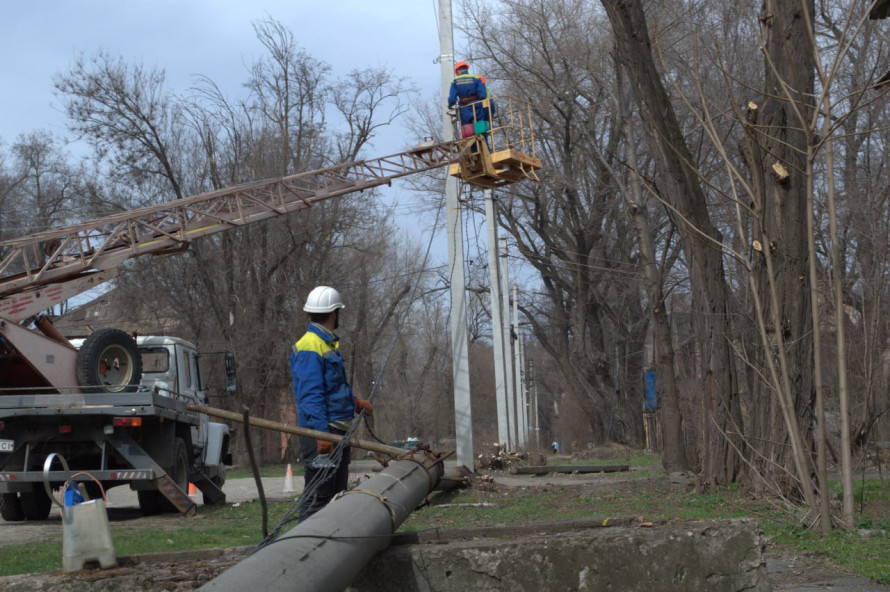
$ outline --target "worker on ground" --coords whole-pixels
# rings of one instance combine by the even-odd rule
[[[463,61],[459,61],[455,66],[455,77],[451,84],[448,101],[449,108],[458,107],[461,126],[461,138],[466,137],[479,133],[485,133],[491,130],[491,119],[494,114],[495,108],[483,77],[469,74],[469,65]],[[488,107],[483,103],[483,99],[489,99]]]
[[[340,435],[346,434],[357,412],[365,409],[369,416],[373,410],[370,401],[354,397],[347,379],[344,362],[339,350],[339,337],[333,332],[339,327],[340,311],[345,307],[337,290],[327,286],[317,286],[308,296],[303,310],[309,314],[309,329],[293,346],[290,361],[299,427]],[[305,489],[301,501],[298,519],[302,521],[322,508],[338,493],[347,489],[350,448],[344,445],[339,455],[333,455],[335,443],[301,436],[299,440],[304,468]]]

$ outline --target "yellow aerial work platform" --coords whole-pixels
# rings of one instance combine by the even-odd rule
[[[460,109],[473,108],[473,121],[462,126],[458,109],[453,118],[457,134],[465,144],[459,163],[450,165],[449,174],[460,178],[469,183],[488,188],[497,187],[528,179],[538,181],[537,171],[542,167],[542,161],[536,155],[534,130],[532,124],[530,104],[512,97],[495,97],[472,103],[461,105]],[[486,119],[475,117],[480,111],[486,115],[494,113]]]

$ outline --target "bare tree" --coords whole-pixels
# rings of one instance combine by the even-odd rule
[[[710,218],[707,200],[693,165],[694,160],[678,123],[672,103],[665,89],[652,52],[647,21],[640,0],[601,0],[611,22],[620,61],[626,68],[639,110],[648,128],[647,139],[657,164],[662,192],[678,215],[678,225],[685,238],[683,245],[690,276],[697,337],[700,342],[702,371],[712,385],[706,401],[707,447],[702,452],[705,484],[724,484],[734,481],[739,471],[740,461],[737,453],[738,439],[728,434],[738,432],[742,424],[733,356],[727,338],[731,333],[728,311],[729,298],[720,248],[723,237]]]
[[[10,166],[4,175],[5,181],[3,191],[0,198],[15,208],[5,208],[7,233],[20,235],[42,231],[53,226],[71,222],[83,199],[85,188],[82,168],[70,163],[61,141],[47,132],[38,131],[22,136],[10,147]],[[7,226],[11,221],[15,228]]]
[[[677,252],[668,248],[662,249],[663,257],[658,260],[649,218],[646,195],[643,186],[644,175],[639,167],[636,152],[637,146],[630,138],[634,137],[629,105],[631,97],[622,93],[621,74],[619,70],[616,109],[621,115],[627,129],[626,135],[628,139],[627,164],[631,173],[627,182],[621,183],[622,177],[613,173],[616,182],[620,183],[636,231],[640,257],[644,275],[647,300],[653,327],[657,389],[662,418],[661,433],[663,440],[662,465],[667,472],[685,473],[689,468],[683,429],[683,415],[680,408],[680,399],[675,370],[673,332],[668,314],[665,293],[666,270],[673,268]],[[668,238],[664,245],[669,248],[672,241]]]
[[[321,157],[326,154],[324,81],[330,70],[329,66],[317,60],[296,45],[291,31],[282,23],[269,19],[254,23],[254,29],[259,40],[268,54],[254,63],[247,86],[252,91],[253,107],[266,123],[272,124],[271,131],[278,137],[280,149],[276,156],[279,164],[275,174],[284,175],[320,167],[324,161]]]
[[[391,124],[407,112],[407,108],[403,100],[404,95],[413,91],[404,78],[394,78],[392,73],[383,68],[375,68],[367,70],[352,70],[347,77],[335,83],[329,90],[334,104],[344,119],[346,131],[337,134],[337,153],[339,162],[348,162],[356,160],[363,147],[373,139],[379,129]]]
[[[177,198],[185,197],[180,183],[182,170],[173,153],[177,138],[179,112],[172,104],[164,83],[165,77],[163,71],[157,69],[147,70],[140,66],[129,66],[122,59],[105,52],[99,52],[90,57],[80,56],[70,70],[55,77],[54,85],[61,98],[70,121],[70,128],[93,146],[99,158],[110,158],[110,170],[113,174],[119,171],[131,182],[147,188],[157,183],[149,192],[151,201],[161,201],[169,191]]]
[[[605,36],[591,36],[589,31],[606,31],[606,23],[589,9],[591,3],[580,0],[554,3],[531,1],[505,3],[494,9],[479,2],[464,2],[465,31],[472,41],[476,64],[481,63],[494,95],[512,95],[528,102],[541,124],[536,131],[539,154],[543,155],[547,165],[541,184],[518,185],[497,194],[499,221],[541,283],[540,291],[522,304],[538,341],[548,351],[566,379],[568,389],[577,400],[590,440],[638,442],[643,432],[637,418],[640,398],[631,397],[642,374],[641,348],[628,345],[640,342],[645,331],[645,314],[637,284],[640,275],[631,260],[634,249],[634,228],[622,214],[623,200],[610,175],[610,168],[618,168],[616,159],[624,134],[619,117],[603,102],[613,83],[613,71]]]

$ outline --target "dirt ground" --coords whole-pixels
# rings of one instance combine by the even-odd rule
[[[160,554],[138,557],[119,557],[119,567],[107,570],[89,570],[68,574],[58,571],[0,578],[0,592],[67,591],[193,590],[220,574],[239,561],[251,548]],[[857,578],[833,567],[827,567],[819,556],[782,552],[774,548],[768,548],[767,564],[773,589],[800,592],[828,589],[853,592],[890,592],[890,586],[879,586]],[[550,492],[560,491],[568,498],[610,490],[655,486],[656,480],[621,479],[614,476],[604,479],[602,474],[578,475],[517,476],[506,470],[482,471],[474,486],[496,498],[518,488],[543,488]],[[170,515],[150,517],[142,517],[136,504],[120,499],[109,503],[108,515],[113,531],[130,530],[144,531],[151,537],[184,528],[195,528],[201,514],[188,518]],[[0,520],[0,549],[13,544],[54,538],[61,540],[61,519],[56,514],[44,523],[7,523]],[[227,481],[226,488],[230,503],[255,498],[252,479]],[[282,492],[283,479],[271,479],[263,484],[267,492]]]

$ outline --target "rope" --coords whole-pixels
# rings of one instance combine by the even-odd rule
[[[339,492],[332,500],[332,502],[345,496],[351,494],[362,494],[370,496],[381,502],[390,514],[391,524],[391,532],[395,533],[398,527],[397,523],[398,519],[394,507],[384,495],[371,491],[363,489],[354,489]]]

